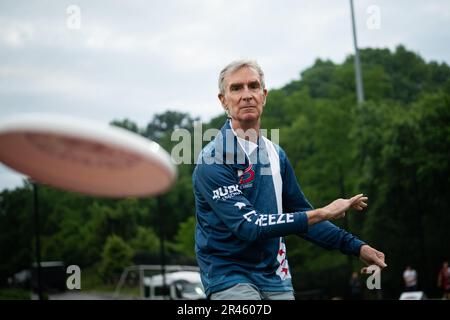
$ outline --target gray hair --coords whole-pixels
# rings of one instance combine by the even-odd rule
[[[227,65],[220,73],[219,80],[218,84],[219,86],[220,93],[225,94],[226,85],[225,84],[225,78],[230,74],[244,67],[248,67],[252,69],[258,73],[260,80],[262,89],[265,89],[264,73],[261,68],[256,61],[252,60],[243,59],[241,60],[236,60]]]

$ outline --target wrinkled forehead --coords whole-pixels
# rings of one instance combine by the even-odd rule
[[[250,66],[243,66],[239,68],[230,72],[229,74],[225,76],[225,82],[227,87],[228,87],[232,84],[239,83],[246,83],[258,81],[256,82],[261,83],[260,75],[259,75],[258,71],[254,68]]]

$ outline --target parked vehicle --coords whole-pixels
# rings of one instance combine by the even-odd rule
[[[139,297],[135,294],[134,298],[160,300],[164,299],[179,300],[197,300],[206,298],[203,286],[201,282],[199,268],[194,266],[172,265],[165,266],[165,277],[162,276],[162,270],[160,265],[139,265],[127,267],[123,272],[115,292],[115,298],[122,298],[126,297],[120,293],[126,291],[130,292],[135,288],[139,287]]]
[[[145,298],[152,299],[163,299],[166,295],[171,299],[176,300],[180,299],[193,300],[205,299],[206,298],[200,278],[200,273],[197,271],[179,271],[175,272],[170,272],[166,274],[166,290],[164,290],[163,279],[162,275],[160,274],[153,276],[144,278],[145,294]]]

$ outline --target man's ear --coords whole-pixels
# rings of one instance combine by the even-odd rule
[[[264,98],[263,102],[263,106],[265,106],[268,93],[268,91],[269,90],[265,89],[263,91]]]
[[[219,92],[218,97],[221,103],[223,108],[225,109],[226,107],[226,101],[225,97],[221,92],[220,94]]]

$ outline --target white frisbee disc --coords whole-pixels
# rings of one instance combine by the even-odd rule
[[[169,154],[157,143],[124,129],[97,122],[66,116],[43,114],[23,114],[10,117],[0,121],[0,162],[28,176],[34,180],[55,187],[91,195],[117,198],[130,197],[142,197],[161,194],[167,191],[176,180],[176,169]]]

